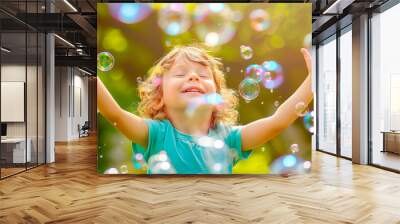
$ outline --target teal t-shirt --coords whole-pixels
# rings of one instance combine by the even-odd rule
[[[215,128],[209,130],[208,135],[209,139],[219,140],[219,143],[223,142],[224,150],[212,151],[204,151],[211,149],[203,147],[199,142],[198,138],[181,132],[174,128],[168,119],[160,120],[145,119],[149,132],[147,150],[137,144],[132,143],[133,153],[132,161],[135,162],[135,154],[141,153],[147,163],[152,156],[164,151],[168,157],[170,163],[175,170],[177,174],[203,174],[216,173],[210,171],[215,161],[220,160],[224,161],[224,173],[232,173],[232,168],[236,163],[242,159],[247,159],[251,151],[241,151],[241,126],[229,126],[221,124],[217,124]],[[146,173],[152,173],[149,168]],[[212,154],[217,151],[220,154]],[[212,158],[213,156],[220,158]]]

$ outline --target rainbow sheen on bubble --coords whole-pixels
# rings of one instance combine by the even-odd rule
[[[256,98],[259,94],[260,88],[258,83],[257,80],[250,78],[244,78],[239,85],[239,93],[242,98],[247,101],[250,101]]]
[[[149,158],[148,167],[148,173],[151,174],[176,174],[176,170],[175,169],[172,165],[170,160],[166,152],[167,151],[160,151],[160,152],[154,155]]]
[[[264,78],[265,72],[261,66],[257,64],[251,64],[246,68],[245,73],[246,76],[255,80],[258,82],[260,82],[265,79]]]
[[[190,16],[187,11],[184,3],[170,3],[172,4],[168,4],[163,8],[159,11],[158,18],[158,23],[159,25],[165,33],[171,36],[175,36],[183,33],[187,31],[189,28],[191,24]]]
[[[277,88],[283,83],[284,79],[282,66],[280,64],[275,61],[271,60],[272,61],[266,61],[262,63],[262,66],[264,70],[268,75],[263,81],[263,84],[265,88],[272,90]]]
[[[305,116],[308,113],[307,108],[304,102],[300,102],[296,104],[295,107],[296,114],[301,117]]]
[[[97,56],[97,68],[101,71],[106,72],[111,70],[114,66],[115,60],[112,54],[108,52],[99,52]]]
[[[251,47],[243,45],[241,45],[240,48],[240,53],[242,58],[246,60],[247,60],[251,59],[253,55],[253,51]]]
[[[270,17],[268,13],[265,10],[261,9],[254,9],[249,15],[251,26],[255,31],[259,32],[264,31],[270,27],[271,23]]]
[[[225,174],[229,173],[229,168],[232,163],[232,155],[231,151],[224,142],[224,141],[220,139],[216,139],[208,136],[203,136],[197,139],[197,144],[202,147],[202,154],[209,173],[214,174]]]
[[[205,42],[206,45],[212,47],[224,44],[230,41],[233,37],[236,31],[233,21],[233,13],[229,6],[223,3],[211,3],[207,4],[199,4],[196,8],[194,12],[194,25],[195,31],[199,39]]]
[[[151,7],[147,4],[139,3],[114,3],[112,4],[108,4],[108,8],[113,18],[119,20],[119,21],[127,24],[131,24],[136,23],[141,21],[150,15],[151,11]]]
[[[311,133],[314,133],[314,111],[311,111],[307,113],[303,118],[304,127]]]

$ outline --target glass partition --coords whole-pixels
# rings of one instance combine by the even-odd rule
[[[318,129],[318,150],[336,154],[336,71],[336,36],[332,36],[319,46],[318,51],[318,96],[318,100],[317,104],[318,110],[318,123],[317,121]]]
[[[351,25],[342,31],[340,38],[340,153],[342,157],[352,158],[352,36]]]

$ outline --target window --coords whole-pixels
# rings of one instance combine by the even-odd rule
[[[318,110],[317,114],[318,118],[318,149],[324,151],[331,153],[336,153],[336,73],[336,36],[333,36],[319,46],[318,51],[318,100],[317,104]]]

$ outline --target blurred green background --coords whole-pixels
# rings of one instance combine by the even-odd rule
[[[245,76],[244,71],[249,64],[260,64],[267,60],[275,60],[283,67],[284,83],[272,92],[261,86],[260,94],[257,98],[247,103],[241,97],[238,110],[240,115],[238,124],[244,124],[273,114],[279,104],[285,101],[297,88],[307,76],[307,71],[300,49],[311,45],[311,3],[225,3],[223,7],[230,9],[236,17],[231,21],[223,21],[234,26],[234,35],[228,42],[210,48],[214,56],[221,58],[225,68],[225,75],[228,87],[237,91],[239,84]],[[190,20],[190,27],[183,33],[175,36],[169,35],[159,26],[158,21],[161,9],[168,7],[168,3],[141,3],[147,10],[138,11],[137,17],[131,19],[128,23],[115,14],[116,3],[98,3],[97,8],[98,15],[97,30],[97,52],[109,52],[115,57],[115,64],[111,71],[104,72],[97,70],[98,77],[102,80],[109,91],[122,108],[133,113],[137,114],[136,108],[139,101],[137,86],[138,77],[144,80],[149,69],[164,55],[176,45],[199,43],[205,42],[196,34],[196,24],[193,20],[196,8],[205,3],[186,3],[184,7]],[[299,118],[296,122],[278,136],[263,146],[254,150],[249,159],[241,161],[234,167],[233,172],[238,173],[264,174],[269,172],[269,165],[275,158],[290,153],[290,145],[296,143],[300,150],[298,155],[305,160],[311,160],[311,135],[304,126],[303,119]],[[145,173],[145,170],[137,170],[133,168],[131,160],[131,142],[98,113],[98,172],[102,173],[110,167],[118,168],[126,164],[130,173]],[[249,17],[250,13],[256,9],[263,9],[269,16],[270,23],[266,30],[259,32],[253,29]],[[244,60],[240,54],[240,45],[245,45],[253,48],[253,57],[249,60]]]

